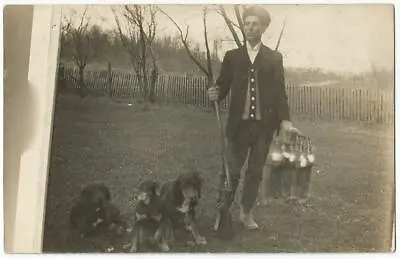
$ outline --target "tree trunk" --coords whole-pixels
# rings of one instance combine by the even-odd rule
[[[80,88],[79,93],[81,98],[82,98],[86,97],[87,93],[86,84],[85,86],[84,77],[84,72],[85,66],[79,66],[79,86]]]
[[[148,93],[149,87],[148,77],[146,72],[144,68],[143,71],[144,69],[143,74],[143,86],[144,94],[143,92],[144,98],[144,109],[147,110],[148,108],[148,101],[149,97]]]
[[[214,85],[214,81],[212,75],[208,74],[210,75],[207,75],[207,90]],[[215,108],[214,103],[210,102],[208,98],[206,98],[207,102],[206,108],[207,106],[208,108],[212,107],[215,112],[215,110],[216,106]]]
[[[147,74],[145,70],[146,69],[143,69],[142,74],[143,91],[143,97],[145,102],[147,102],[148,98],[148,88],[149,90],[148,84],[149,86],[148,81],[148,79]]]
[[[156,97],[155,92],[156,84],[158,76],[158,68],[155,66],[152,71],[151,78],[150,91],[149,96],[149,100],[151,103],[155,103],[156,101]]]
[[[147,72],[146,59],[144,50],[145,46],[143,46],[143,53],[141,67],[141,74],[143,81],[143,98],[145,103],[149,102],[148,101],[149,96],[148,95],[149,86],[148,81],[148,76]]]
[[[144,76],[143,76],[141,71],[137,72],[136,72],[138,83],[139,89],[141,93],[138,94],[136,98],[138,102],[143,102],[145,98],[145,93],[144,80]]]

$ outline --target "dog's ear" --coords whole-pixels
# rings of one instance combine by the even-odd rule
[[[181,190],[182,184],[184,184],[185,180],[185,175],[181,174],[176,178],[174,186],[174,191],[178,193],[179,193],[183,190]]]
[[[81,198],[86,198],[88,196],[88,192],[87,187],[86,185],[81,185],[80,187],[79,194]]]
[[[159,196],[160,194],[160,189],[161,185],[160,182],[156,181],[155,180],[152,184],[151,191],[152,189],[152,194],[155,195]]]
[[[133,201],[136,202],[138,199],[138,188],[134,188],[132,191],[131,196]]]
[[[195,171],[194,173],[194,177],[197,182],[201,185],[205,184],[204,183],[204,177],[199,173],[201,172]]]
[[[177,184],[181,184],[183,182],[184,176],[183,174],[179,174],[175,181]]]
[[[199,197],[197,198],[201,198],[202,193],[201,195],[202,188],[204,181],[204,179],[201,174],[197,171],[196,170],[194,174],[195,182],[196,182],[195,187]]]
[[[104,184],[100,184],[99,186],[99,190],[104,194],[106,201],[111,201],[111,192],[108,186]]]
[[[197,174],[202,184],[205,182],[204,176],[199,172],[197,172]]]
[[[183,177],[182,175],[179,175],[174,182],[172,188],[173,197],[173,201],[178,204],[183,200],[183,194],[181,189],[181,185]]]
[[[93,186],[89,184],[90,185],[81,185],[80,191],[80,195],[79,195],[81,200],[90,204],[93,204],[95,201],[95,194],[93,188]]]

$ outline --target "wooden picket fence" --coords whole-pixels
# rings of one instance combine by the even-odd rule
[[[317,118],[337,120],[349,120],[365,122],[386,123],[393,123],[394,119],[394,97],[392,92],[374,89],[359,89],[332,87],[321,87],[297,86],[287,85],[287,90],[290,108],[292,114],[302,114]],[[187,76],[165,75],[160,75],[156,84],[155,94],[157,103],[168,104],[177,104],[201,106],[207,108],[212,106],[207,97],[206,92],[206,78],[197,76],[185,77]],[[142,97],[142,92],[138,84],[137,78],[134,74],[123,71],[117,71],[113,70],[111,74],[107,71],[88,71],[85,71],[85,83],[89,94],[95,96],[108,96],[124,98],[133,98]],[[76,91],[79,89],[78,78],[78,70],[70,67],[65,67],[63,73],[64,83],[60,90],[67,91]],[[221,108],[227,109],[230,100],[229,96],[221,103]]]

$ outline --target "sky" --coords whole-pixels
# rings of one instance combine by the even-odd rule
[[[274,49],[286,16],[287,18],[286,25],[279,48],[284,57],[284,66],[289,67],[316,68],[341,73],[358,73],[368,71],[373,67],[393,70],[394,62],[394,15],[393,6],[386,4],[357,4],[335,5],[266,5],[262,6],[271,14],[271,24],[262,37],[263,43]],[[201,47],[204,46],[202,18],[202,5],[171,5],[158,5],[167,13],[176,20],[178,24],[184,28],[189,25],[189,38],[195,42],[199,42]],[[92,22],[106,29],[113,29],[116,25],[110,5],[89,5],[87,14],[91,17]],[[216,39],[231,39],[231,35],[221,16],[215,12],[209,12],[207,22],[210,42]],[[174,35],[178,32],[169,19],[160,13],[157,17],[159,35]],[[72,9],[76,11],[77,15],[81,14],[85,6],[81,5],[63,6],[63,13],[68,16]],[[221,58],[226,50],[236,47],[232,41],[224,41],[219,54]],[[234,18],[231,5],[226,5],[229,17]]]

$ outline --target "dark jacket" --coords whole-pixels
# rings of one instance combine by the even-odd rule
[[[231,140],[234,136],[241,119],[244,109],[248,84],[248,72],[250,68],[254,68],[259,71],[257,79],[258,83],[262,120],[266,130],[270,128],[278,131],[281,120],[289,120],[289,110],[286,93],[282,53],[273,50],[262,44],[259,52],[253,65],[248,56],[246,47],[231,50],[226,52],[222,64],[221,70],[218,78],[215,83],[220,87],[219,96],[220,101],[226,97],[231,91],[231,99],[226,128],[226,137]]]

